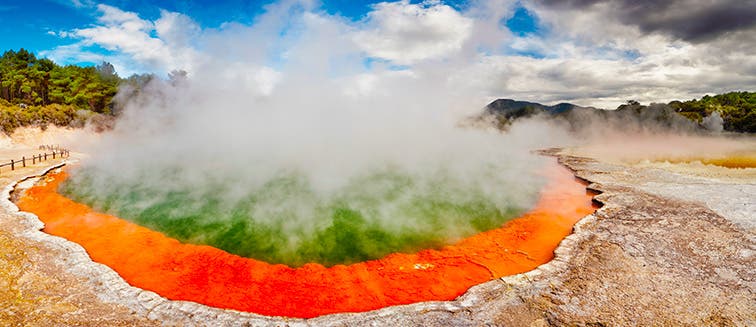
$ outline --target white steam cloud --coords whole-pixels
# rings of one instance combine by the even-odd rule
[[[182,35],[171,23],[193,26],[187,17],[165,12],[156,24],[159,34],[170,35],[170,42],[203,45],[203,52],[194,56],[188,78],[154,83],[129,102],[114,131],[104,140],[105,149],[97,149],[98,158],[92,164],[117,168],[119,175],[127,176],[130,167],[180,164],[201,170],[244,171],[255,173],[238,175],[254,185],[265,181],[254,179],[284,170],[305,172],[317,188],[332,189],[343,185],[344,180],[368,170],[394,165],[411,172],[425,172],[430,167],[440,167],[461,175],[475,175],[488,164],[523,162],[506,158],[529,156],[526,152],[554,137],[542,130],[528,130],[524,136],[503,136],[495,132],[458,127],[460,120],[481,110],[487,100],[475,85],[457,77],[459,72],[476,63],[476,57],[462,54],[461,48],[470,35],[473,22],[441,3],[411,4],[407,2],[377,4],[365,23],[376,28],[355,34],[353,26],[334,17],[315,12],[298,2],[271,4],[253,26],[232,26],[191,40],[194,29]],[[116,12],[108,6],[106,18],[140,22],[130,29],[141,29],[145,23],[136,17]],[[416,63],[408,69],[392,64]]]
[[[507,134],[491,129],[464,127],[459,123],[469,115],[480,113],[487,102],[476,83],[469,83],[459,74],[477,62],[477,56],[463,48],[473,46],[469,41],[473,23],[446,5],[434,2],[416,5],[405,2],[377,5],[364,23],[375,29],[355,34],[355,25],[314,11],[300,3],[275,3],[251,26],[234,25],[199,36],[180,33],[171,23],[190,24],[187,18],[165,13],[155,27],[175,43],[201,45],[202,52],[192,50],[191,63],[187,78],[177,73],[171,81],[155,80],[127,100],[115,127],[90,151],[93,155],[72,178],[81,199],[92,199],[104,210],[117,201],[129,201],[129,193],[153,194],[148,198],[128,203],[140,218],[180,194],[196,200],[192,205],[167,210],[166,220],[212,207],[213,213],[249,213],[255,221],[289,236],[277,246],[291,250],[271,259],[295,264],[311,259],[295,257],[307,246],[302,239],[336,225],[343,212],[338,209],[325,220],[311,220],[326,208],[341,208],[343,198],[368,226],[379,225],[395,234],[415,229],[420,233],[436,228],[429,222],[412,220],[429,212],[449,216],[427,218],[455,220],[459,225],[449,228],[449,241],[467,235],[483,226],[456,216],[501,214],[505,216],[533,205],[542,184],[537,172],[545,160],[529,151],[569,139],[564,133],[536,120],[514,125]],[[300,188],[298,182],[286,182],[287,176],[297,176],[306,187]],[[251,209],[238,205],[246,200],[255,203]],[[134,16],[110,14],[132,22]],[[368,257],[379,252],[363,248]],[[270,200],[280,191],[285,197]],[[208,200],[208,190],[218,193]],[[350,259],[338,257],[333,262]]]

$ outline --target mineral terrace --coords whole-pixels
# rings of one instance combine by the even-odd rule
[[[147,326],[151,325],[190,326],[286,325],[297,326],[371,325],[404,326],[412,325],[465,326],[497,325],[510,326],[590,325],[594,326],[647,325],[679,325],[756,326],[756,169],[730,169],[704,165],[650,163],[636,164],[613,161],[580,149],[549,152],[579,177],[590,182],[589,189],[596,191],[595,200],[603,205],[599,210],[581,220],[557,250],[555,259],[531,272],[499,279],[474,287],[455,301],[418,303],[363,313],[329,315],[307,320],[270,317],[211,308],[189,302],[169,301],[152,293],[131,287],[109,268],[91,261],[79,245],[40,232],[41,224],[33,215],[22,213],[8,199],[17,181],[43,173],[52,162],[16,170],[0,172],[0,184],[5,185],[0,212],[0,325],[7,326]]]

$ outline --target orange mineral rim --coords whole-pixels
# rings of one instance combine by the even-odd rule
[[[317,263],[310,263],[298,268],[237,256],[210,246],[186,244],[157,232],[111,215],[96,212],[88,206],[72,201],[57,192],[58,186],[68,177],[65,172],[49,173],[40,184],[29,189],[18,201],[19,208],[37,215],[45,225],[44,232],[65,238],[81,245],[94,261],[107,265],[133,286],[154,292],[169,299],[191,301],[214,307],[251,312],[264,315],[308,318],[334,313],[367,311],[389,306],[427,301],[451,300],[461,295],[472,286],[500,277],[529,271],[552,259],[554,250],[562,239],[571,233],[573,225],[581,218],[593,212],[592,196],[567,168],[552,164],[543,172],[549,181],[542,191],[535,208],[496,229],[480,233],[438,250],[424,250],[413,254],[395,253],[380,259],[327,268]]]

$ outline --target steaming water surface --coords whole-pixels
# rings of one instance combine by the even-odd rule
[[[316,191],[304,176],[293,173],[282,173],[256,187],[232,180],[214,180],[197,189],[170,187],[189,183],[175,183],[182,175],[180,168],[144,173],[144,178],[158,178],[166,182],[160,183],[102,177],[103,172],[91,167],[77,170],[61,188],[61,192],[74,200],[91,206],[98,211],[110,213],[188,243],[210,245],[241,256],[296,266],[309,262],[316,262],[326,265],[350,263],[379,258],[393,252],[414,252],[427,248],[437,248],[474,234],[499,227],[506,221],[519,215],[535,202],[539,187],[531,185],[527,187],[506,180],[500,170],[506,167],[505,159],[502,165],[495,166],[464,179],[440,169],[426,174],[410,173],[397,168],[386,168],[355,176],[342,186],[330,192]],[[489,191],[491,181],[499,184],[496,189],[510,188],[509,194]],[[104,180],[115,185],[105,188],[98,186]],[[228,194],[245,194],[232,197]]]
[[[216,307],[252,312],[265,315],[307,318],[337,312],[360,312],[393,305],[428,301],[451,300],[459,296],[472,286],[507,275],[528,271],[552,259],[555,247],[572,231],[573,224],[592,211],[591,194],[585,192],[585,185],[576,181],[570,171],[554,163],[542,172],[549,182],[541,191],[538,202],[532,210],[498,228],[472,236],[438,250],[425,250],[410,254],[395,253],[379,259],[327,268],[316,263],[294,268],[240,257],[212,247],[183,244],[162,234],[111,215],[99,213],[56,192],[69,175],[65,172],[49,174],[37,185],[26,191],[18,201],[19,208],[37,215],[45,225],[44,231],[80,244],[94,261],[110,266],[131,285],[154,292],[172,300],[192,301]]]

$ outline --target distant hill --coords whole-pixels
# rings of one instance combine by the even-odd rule
[[[599,109],[592,107],[584,107],[568,103],[561,103],[551,106],[533,102],[504,99],[495,100],[484,108],[484,115],[494,116],[497,126],[504,128],[517,119],[539,115],[564,122],[574,130],[585,128],[596,122],[622,129],[634,128],[642,130],[665,129],[687,130],[691,131],[704,130],[756,133],[756,92],[732,92],[714,96],[705,96],[701,100],[673,101],[668,104],[656,104],[644,105],[632,100],[614,110]]]
[[[497,99],[486,106],[486,110],[488,113],[492,113],[504,116],[508,118],[517,117],[521,117],[539,113],[559,114],[576,109],[596,109],[592,107],[583,107],[568,103],[560,103],[556,105],[550,106],[532,102],[512,100],[513,99]]]

